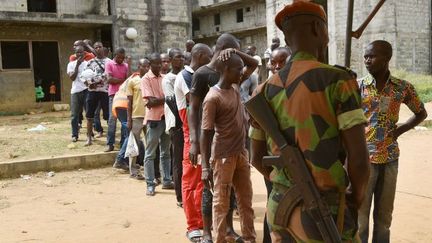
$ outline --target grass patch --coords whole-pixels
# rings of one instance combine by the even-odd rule
[[[392,70],[392,75],[398,78],[409,81],[411,83],[415,86],[417,92],[420,97],[420,98],[424,103],[431,102],[432,100],[432,75],[419,74],[408,72],[404,70]]]

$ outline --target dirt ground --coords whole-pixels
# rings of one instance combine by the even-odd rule
[[[0,242],[142,242],[188,242],[185,236],[185,217],[182,209],[175,206],[174,191],[157,189],[155,198],[145,196],[145,183],[129,179],[127,175],[118,173],[109,168],[93,170],[85,170],[57,173],[52,178],[43,173],[32,175],[31,179],[25,180],[21,178],[0,181]],[[432,131],[412,131],[400,137],[401,155],[397,190],[392,229],[392,242],[432,242],[432,228],[430,224],[432,217],[432,179],[429,174],[432,169],[432,151],[429,144],[432,137]],[[265,209],[266,195],[262,179],[257,172],[253,170],[252,177],[254,189],[254,207],[256,215],[255,223],[259,243],[262,238],[262,222]],[[240,233],[238,219],[235,219],[236,228]]]
[[[86,154],[94,152],[102,152],[106,144],[106,122],[102,120],[102,124],[105,132],[103,138],[96,138],[92,146],[88,147],[84,147],[86,136],[86,122],[84,121],[83,127],[80,131],[79,141],[76,143],[71,143],[70,112],[53,112],[30,115],[14,116],[0,117],[0,162],[42,158],[46,158],[64,155],[69,155]],[[27,131],[38,126],[41,125],[47,129],[43,131]],[[117,131],[119,134],[121,124],[117,123]],[[117,144],[119,136],[117,135]]]

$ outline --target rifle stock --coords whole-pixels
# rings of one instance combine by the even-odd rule
[[[261,92],[245,103],[246,108],[249,113],[265,132],[276,144],[280,150],[281,156],[272,156],[262,159],[265,166],[273,165],[279,168],[287,168],[296,188],[296,193],[291,194],[301,194],[301,199],[307,212],[314,219],[324,241],[330,243],[342,243],[338,230],[327,205],[322,199],[309,170],[306,165],[306,162],[301,151],[296,147],[289,145],[279,128],[279,124],[264,96]],[[276,209],[281,213],[275,215],[275,223],[280,223],[285,229],[288,225],[289,211],[294,206],[288,204],[296,201],[289,195],[290,191],[287,194],[279,204],[281,208]]]

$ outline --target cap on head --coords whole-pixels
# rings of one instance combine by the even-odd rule
[[[325,12],[322,6],[318,4],[310,2],[311,1],[305,0],[294,0],[293,4],[286,5],[282,10],[278,12],[275,18],[275,23],[280,30],[282,30],[282,23],[285,18],[289,18],[301,15],[308,15],[315,16],[321,18],[325,23],[327,18],[327,17]]]

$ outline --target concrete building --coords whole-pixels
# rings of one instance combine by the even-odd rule
[[[374,40],[381,39],[389,41],[392,45],[394,50],[392,60],[390,64],[393,69],[404,69],[411,72],[424,73],[432,73],[432,17],[431,0],[407,0],[403,1],[391,0],[387,0],[366,29],[362,36],[359,40],[353,39],[352,46],[351,67],[360,75],[366,74],[367,72],[363,64],[363,51],[367,44]],[[347,10],[347,1],[329,0],[315,0],[326,7],[328,15],[328,25],[330,40],[328,54],[329,52],[329,63],[334,64],[344,64],[344,56]],[[276,27],[274,23],[274,16],[284,5],[292,2],[292,0],[266,0],[267,36],[267,41],[269,44],[274,36],[280,37],[283,41],[283,34]],[[362,23],[378,1],[362,0],[356,0],[354,7],[353,29],[356,29]]]
[[[0,0],[0,91],[0,114],[11,112],[25,112],[39,106],[50,108],[53,103],[46,98],[42,104],[36,104],[35,87],[40,82],[46,95],[52,82],[57,86],[56,103],[69,103],[71,82],[67,76],[66,69],[73,42],[78,39],[99,40],[112,49],[122,46],[126,48],[127,55],[132,55],[134,68],[138,58],[155,51],[164,52],[170,47],[184,48],[185,40],[191,38],[212,46],[219,35],[225,32],[233,33],[241,40],[242,48],[252,44],[256,46],[261,57],[274,36],[279,36],[283,45],[283,34],[274,26],[274,15],[292,0]],[[385,39],[392,43],[394,51],[391,67],[421,73],[432,73],[432,13],[431,0],[387,0],[382,8],[367,28],[360,40],[353,40],[352,47],[351,67],[361,75],[366,73],[362,60],[364,47],[372,40]],[[313,0],[322,4],[328,13],[328,23],[330,39],[329,48],[329,63],[334,64],[344,64],[344,56],[347,1],[327,0]],[[353,28],[358,27],[377,2],[368,0],[355,0]],[[128,28],[135,28],[139,35],[133,40],[126,38],[125,33]]]
[[[41,104],[36,104],[35,91],[35,86],[40,83],[47,97],[49,88],[53,81],[57,88],[56,103],[69,103],[71,82],[66,73],[66,68],[69,56],[73,52],[72,45],[75,40],[82,39],[89,39],[102,42],[111,49],[124,46],[128,55],[132,56],[134,67],[139,58],[154,51],[163,52],[169,47],[184,47],[185,40],[191,36],[191,3],[187,0],[52,0],[0,0],[0,87],[0,114],[6,114],[10,112],[26,112],[36,107],[41,106],[49,109],[53,103],[46,97]],[[125,33],[128,28],[135,28],[139,34],[135,40],[126,39]]]
[[[228,32],[233,34],[241,40],[242,49],[249,45],[255,45],[257,48],[257,54],[262,57],[267,45],[266,20],[264,16],[266,15],[266,6],[265,0],[195,0],[193,3],[192,15],[193,25],[193,39],[197,42],[201,42],[213,46],[217,38],[220,34]]]

